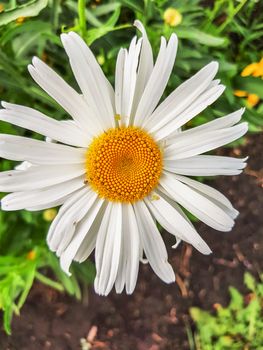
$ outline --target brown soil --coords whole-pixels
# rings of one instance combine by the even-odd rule
[[[231,233],[216,232],[202,224],[196,224],[213,251],[212,255],[204,256],[183,243],[177,250],[169,249],[170,260],[177,274],[177,284],[166,285],[157,278],[147,265],[141,266],[138,284],[132,296],[111,294],[108,298],[95,296],[92,287],[82,303],[76,301],[39,284],[35,284],[20,316],[13,319],[13,335],[8,337],[1,331],[0,336],[0,350],[40,350],[44,349],[61,350],[81,350],[80,339],[89,337],[86,346],[82,345],[82,349],[121,350],[185,350],[189,348],[186,332],[186,324],[194,329],[188,313],[189,307],[194,306],[212,310],[214,303],[228,304],[228,286],[231,285],[245,291],[243,284],[243,273],[248,270],[256,276],[262,271],[263,225],[263,199],[262,192],[263,180],[262,157],[263,139],[262,134],[249,137],[245,146],[235,150],[229,150],[225,153],[241,156],[250,155],[249,165],[244,174],[237,177],[221,177],[215,180],[213,185],[229,197],[240,212],[235,228]],[[174,243],[168,233],[163,234],[168,247]]]

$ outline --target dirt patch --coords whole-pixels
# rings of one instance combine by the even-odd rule
[[[0,336],[0,350],[34,350],[38,349],[67,350],[81,349],[80,339],[89,336],[92,346],[85,349],[118,350],[184,350],[189,349],[186,332],[186,325],[194,327],[187,312],[190,306],[198,306],[210,310],[214,303],[228,304],[228,286],[231,285],[243,290],[243,273],[248,270],[255,275],[262,271],[263,225],[262,167],[263,163],[262,158],[263,139],[262,134],[250,136],[245,146],[235,150],[223,151],[229,155],[243,156],[250,155],[249,165],[244,174],[237,177],[220,177],[213,182],[213,186],[226,194],[240,212],[235,228],[231,233],[217,232],[202,224],[197,224],[199,231],[213,250],[213,255],[204,256],[183,243],[177,250],[168,249],[170,260],[177,274],[177,284],[166,285],[157,278],[147,265],[141,265],[138,284],[133,296],[111,294],[108,298],[100,297],[94,294],[92,287],[81,303],[36,283],[19,317],[13,319],[13,335],[8,337],[1,331]],[[164,232],[164,237],[168,248],[174,243],[170,235]]]

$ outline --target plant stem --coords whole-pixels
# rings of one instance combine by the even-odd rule
[[[52,10],[51,15],[51,19],[52,25],[55,30],[58,28],[59,20],[59,10],[60,0],[53,0]]]
[[[38,272],[36,272],[35,276],[37,280],[38,280],[44,284],[53,288],[59,291],[64,291],[64,287],[59,283],[54,281]]]
[[[235,17],[245,4],[246,4],[247,0],[242,0],[240,3],[228,17],[224,23],[219,27],[218,33],[220,33],[232,22],[234,17]]]
[[[78,8],[79,22],[79,26],[80,32],[82,37],[85,38],[87,30],[86,25],[86,19],[85,12],[86,0],[78,0]]]

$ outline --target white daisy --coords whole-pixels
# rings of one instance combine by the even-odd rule
[[[203,254],[210,254],[211,250],[197,232],[182,210],[181,205],[206,224],[220,231],[230,231],[238,214],[226,197],[216,190],[186,176],[234,175],[239,174],[246,164],[244,159],[207,155],[202,154],[238,139],[247,132],[247,123],[239,123],[243,109],[186,131],[181,131],[182,126],[215,101],[225,89],[218,80],[213,80],[218,70],[218,63],[211,62],[174,91],[157,107],[173,68],[177,47],[177,37],[173,34],[168,42],[162,37],[158,56],[154,65],[152,50],[144,28],[138,20],[134,24],[142,32],[142,38],[134,37],[128,50],[121,48],[117,59],[114,91],[89,48],[76,33],[62,34],[61,39],[82,94],[73,89],[42,61],[35,57],[28,69],[35,81],[72,116],[72,121],[57,121],[31,108],[3,102],[0,112],[0,119],[46,136],[46,142],[13,135],[0,134],[0,156],[15,161],[26,161],[23,166],[0,174],[0,191],[13,192],[4,197],[1,202],[2,210],[39,210],[62,205],[50,228],[47,239],[49,247],[59,256],[62,269],[68,273],[73,260],[83,263],[95,249],[96,270],[95,289],[98,294],[107,295],[114,286],[118,294],[125,288],[127,293],[132,293],[136,284],[140,260],[145,256],[155,273],[168,284],[176,279],[168,260],[166,248],[156,225],[156,221],[179,241],[183,240],[191,244]]]

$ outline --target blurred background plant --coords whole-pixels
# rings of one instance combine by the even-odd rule
[[[220,69],[218,76],[227,87],[226,91],[218,101],[189,123],[191,127],[219,117],[243,106],[248,107],[245,115],[251,132],[262,131],[263,121],[263,82],[262,78],[263,32],[263,2],[255,0],[217,0],[213,1],[187,0],[168,1],[164,0],[130,0],[108,1],[40,0],[26,1],[11,0],[0,2],[0,84],[1,100],[33,107],[57,119],[67,118],[63,110],[31,80],[27,71],[27,66],[34,55],[38,56],[59,73],[73,86],[78,90],[59,38],[59,33],[73,30],[79,33],[91,47],[106,75],[114,84],[114,70],[116,57],[120,47],[127,47],[135,32],[132,23],[138,17],[146,27],[155,55],[158,50],[161,34],[168,38],[174,31],[180,39],[177,60],[167,89],[166,94],[213,59],[219,61]],[[90,262],[73,266],[71,279],[60,270],[58,261],[54,254],[48,251],[45,240],[48,227],[55,213],[53,209],[45,212],[0,212],[0,307],[4,312],[4,327],[7,333],[11,333],[10,323],[13,313],[17,314],[25,301],[34,280],[36,279],[60,291],[65,291],[77,298],[81,298],[81,285],[86,286],[94,278],[94,265]],[[1,133],[24,135],[39,138],[40,136],[1,121],[0,128]],[[3,159],[0,163],[0,171],[12,169],[15,163]]]
[[[197,331],[194,336],[194,338],[190,338],[190,344],[195,344],[194,350],[218,350],[261,349],[263,342],[263,323],[262,314],[263,292],[263,282],[257,282],[251,274],[245,272],[244,279],[244,283],[249,291],[246,295],[242,295],[236,288],[229,287],[230,297],[230,302],[228,306],[224,307],[219,304],[213,304],[216,311],[215,315],[197,308],[191,308],[190,313],[197,326]]]

